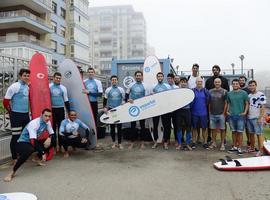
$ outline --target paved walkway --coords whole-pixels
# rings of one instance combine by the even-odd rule
[[[57,156],[44,167],[35,166],[31,161],[27,162],[18,172],[13,181],[9,183],[0,182],[0,193],[7,192],[30,192],[36,194],[39,200],[75,200],[79,199],[86,200],[147,200],[151,199],[158,200],[183,200],[187,199],[196,200],[212,199],[225,200],[239,200],[270,199],[270,190],[269,171],[247,172],[219,172],[213,168],[212,164],[227,153],[215,150],[211,151],[204,150],[200,148],[192,152],[177,152],[172,148],[166,152],[162,149],[152,150],[149,144],[146,150],[142,151],[137,148],[133,150],[111,150],[108,146],[106,151],[100,153],[96,153],[89,151],[76,151],[67,159]],[[1,180],[7,171],[7,166],[1,166],[0,173]],[[236,154],[231,157],[238,157]]]

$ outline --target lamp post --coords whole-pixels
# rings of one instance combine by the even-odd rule
[[[243,74],[243,61],[245,57],[243,56],[245,55],[240,55],[239,57],[241,61],[241,74]]]
[[[177,64],[176,69],[176,74],[178,75],[179,64],[178,66]]]
[[[231,64],[232,68],[232,72],[234,76],[235,74],[235,68],[234,70],[235,64],[233,63]]]

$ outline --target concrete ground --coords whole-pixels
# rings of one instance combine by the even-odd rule
[[[221,172],[213,168],[212,164],[227,153],[216,150],[206,150],[199,148],[192,152],[184,151],[176,151],[172,145],[167,152],[161,148],[152,151],[150,143],[144,151],[138,149],[138,145],[134,150],[111,150],[108,144],[109,138],[100,141],[107,144],[104,152],[98,152],[79,150],[73,152],[69,158],[65,159],[61,156],[57,156],[44,167],[38,167],[29,160],[17,173],[17,175],[12,182],[8,183],[0,182],[0,193],[9,192],[28,192],[33,193],[37,196],[39,200],[75,200],[79,199],[86,200],[147,200],[151,199],[160,200],[184,200],[188,199],[197,200],[211,199],[228,200],[239,200],[270,199],[270,186],[269,171],[239,172]],[[2,179],[7,172],[9,166],[3,165],[0,169],[0,178]],[[239,157],[236,155],[230,155],[234,158]]]

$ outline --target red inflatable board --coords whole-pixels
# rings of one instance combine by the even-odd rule
[[[30,61],[29,68],[31,72],[30,75],[30,105],[31,109],[32,119],[34,119],[40,116],[42,112],[43,109],[47,108],[51,109],[51,104],[50,93],[48,75],[48,70],[46,61],[43,55],[42,54],[37,52],[32,57]],[[53,156],[54,152],[52,147],[49,152],[48,154],[47,152],[47,160],[51,160]],[[45,139],[49,136],[48,132],[43,133],[38,139],[40,140]]]

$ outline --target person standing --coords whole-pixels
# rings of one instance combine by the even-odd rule
[[[205,81],[203,77],[199,75],[199,65],[197,64],[193,64],[192,69],[192,73],[189,77],[188,75],[188,88],[192,89],[196,87],[196,81],[197,77],[201,77],[203,81],[203,87],[205,87]]]
[[[118,77],[115,75],[114,75],[110,77],[111,83],[111,87],[107,88],[105,91],[105,93],[103,101],[104,112],[107,113],[108,111],[109,110],[119,106],[123,103],[124,103],[125,96],[125,92],[123,88],[118,86]],[[117,129],[118,145],[119,149],[123,149],[124,148],[122,144],[122,135],[121,131],[122,127],[122,124],[117,124]],[[116,137],[115,130],[115,124],[110,124],[110,128],[112,140],[113,142],[112,149],[114,149],[118,146],[117,145],[115,142],[115,135]]]
[[[134,75],[135,77],[135,82],[134,82],[127,88],[125,98],[127,102],[132,103],[133,103],[134,100],[141,98],[147,95],[148,93],[148,92],[145,85],[142,81],[143,81],[143,73],[140,71],[136,71]],[[145,148],[144,141],[144,136],[146,132],[145,129],[145,120],[141,120],[139,121],[140,125],[140,135],[139,137],[141,141],[141,145],[140,148],[143,149]],[[136,121],[132,122],[131,123],[131,130],[134,131],[133,134],[133,136],[137,134],[135,133],[136,127]],[[131,142],[128,148],[130,150],[133,148],[135,140],[135,137],[131,139]]]
[[[208,106],[210,98],[210,96],[209,91],[205,88],[203,88],[203,79],[199,77],[197,77],[196,82],[197,86],[193,89],[195,96],[191,106],[192,120],[193,133],[191,134],[193,135],[192,140],[193,141],[192,148],[196,148],[195,144],[197,140],[198,132],[197,132],[201,127],[202,131],[203,141],[203,146],[205,149],[209,149],[209,147],[207,143],[207,134],[206,129],[208,126]]]
[[[84,93],[88,95],[91,106],[93,112],[95,123],[95,124],[97,123],[98,107],[98,103],[97,100],[99,99],[97,98],[102,96],[103,90],[101,81],[95,78],[95,72],[94,68],[90,67],[89,69],[88,67],[88,79],[85,79],[84,82],[86,89],[83,90],[83,94]]]
[[[65,106],[68,113],[70,109],[70,105],[68,99],[67,91],[66,87],[61,84],[61,80],[62,76],[60,72],[55,72],[53,76],[53,82],[49,84],[51,98],[53,121],[53,129],[55,133],[56,139],[55,138],[56,144],[52,144],[56,147],[57,152],[61,151],[62,141],[61,142],[61,137],[59,135],[59,130],[61,123],[65,118]]]
[[[233,90],[227,94],[227,104],[228,102],[227,110],[227,114],[229,117],[229,123],[232,133],[232,139],[233,143],[232,148],[227,152],[232,153],[237,152],[239,156],[240,155],[243,155],[242,149],[241,149],[243,141],[243,133],[245,125],[245,120],[248,110],[249,105],[248,104],[248,96],[246,92],[240,89],[239,79],[234,79],[232,80],[232,84]]]
[[[155,143],[154,144],[152,147],[153,149],[157,147],[158,145],[157,141],[158,137],[158,123],[161,116],[161,119],[163,128],[164,132],[163,130],[164,136],[163,134],[164,145],[164,149],[167,150],[168,150],[168,142],[170,134],[171,128],[171,124],[170,117],[171,113],[167,113],[160,116],[153,117],[153,131]],[[156,76],[156,77],[158,81],[157,85],[155,85],[153,89],[153,93],[157,93],[172,89],[171,88],[169,84],[165,83],[164,82],[164,75],[162,72],[158,72]]]
[[[211,98],[209,104],[209,109],[210,129],[211,129],[213,134],[212,143],[210,146],[211,149],[217,147],[216,141],[217,133],[220,132],[221,138],[221,145],[220,150],[224,152],[225,148],[224,142],[226,134],[225,129],[225,118],[227,106],[227,101],[226,103],[227,96],[227,92],[225,89],[221,88],[221,79],[217,77],[214,81],[215,87],[209,91]]]
[[[249,100],[249,109],[247,117],[247,125],[248,131],[250,135],[250,152],[255,152],[255,134],[257,135],[258,143],[258,147],[259,151],[257,152],[256,156],[261,156],[263,152],[263,144],[264,140],[263,133],[263,118],[265,114],[265,111],[266,97],[263,92],[257,91],[257,83],[254,79],[248,82],[250,93],[248,96]]]
[[[31,70],[22,68],[19,72],[19,81],[14,83],[8,87],[7,91],[4,98],[3,103],[4,106],[7,110],[9,112],[10,120],[12,135],[10,143],[10,149],[13,161],[13,163],[15,163],[17,159],[17,141],[19,138],[23,129],[27,125],[30,120],[29,115],[29,81],[30,71]]]

